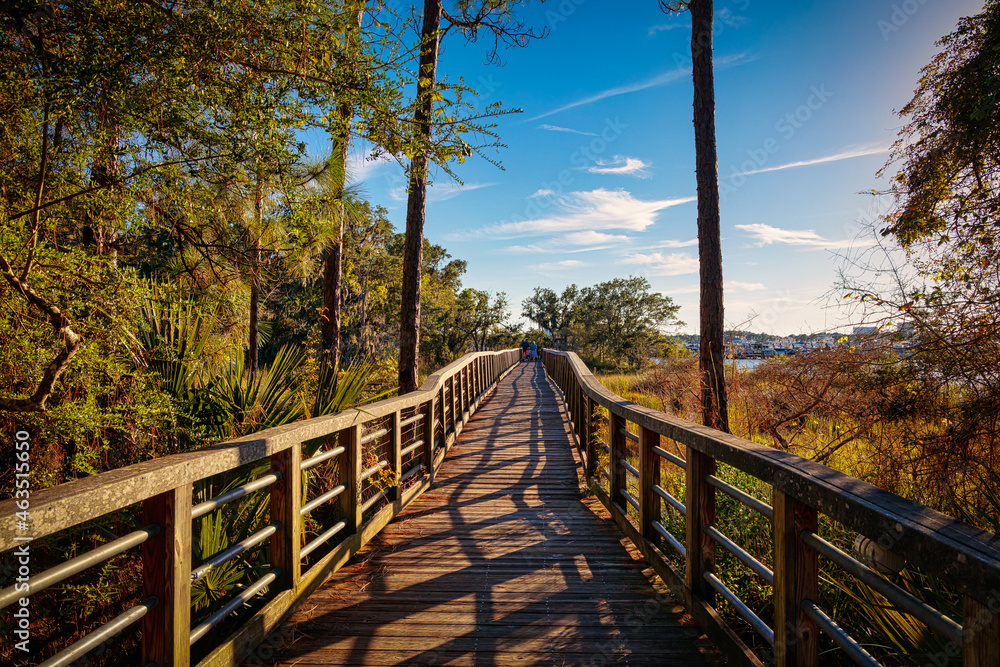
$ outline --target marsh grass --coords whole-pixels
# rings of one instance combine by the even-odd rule
[[[782,361],[763,364],[752,372],[728,367],[730,422],[734,434],[762,445],[790,451],[992,531],[1000,530],[1000,492],[967,483],[941,482],[914,432],[929,437],[944,428],[940,423],[913,423],[912,419],[878,423],[869,407],[879,399],[877,386],[858,382],[857,364],[870,362],[863,357],[846,359],[842,353],[821,359],[811,367]],[[820,557],[820,606],[884,665],[962,664],[955,648],[914,618],[895,609],[879,594]],[[676,360],[641,374],[617,373],[599,375],[599,380],[611,391],[639,405],[697,422],[699,389],[696,360]],[[773,535],[770,521],[722,492],[716,494],[716,527],[768,567],[773,567]],[[773,626],[772,588],[724,549],[717,548],[716,571],[725,584],[768,624]],[[890,580],[961,623],[961,598],[932,575],[908,565]],[[770,485],[732,467],[720,463],[718,477],[771,505]],[[718,607],[726,620],[763,659],[770,657],[770,647],[722,600]],[[821,514],[818,529],[824,538],[850,554],[857,533]],[[660,486],[686,504],[684,471],[666,462],[661,463]],[[685,517],[663,502],[660,521],[681,543],[685,543]],[[841,651],[824,637],[821,644],[822,664],[852,664]],[[663,539],[660,549],[683,574],[684,560]],[[684,457],[684,448],[664,438],[661,446]],[[634,466],[638,455],[630,441],[628,459]],[[629,492],[638,497],[637,482],[629,475]],[[606,430],[601,432],[602,443],[607,443]]]

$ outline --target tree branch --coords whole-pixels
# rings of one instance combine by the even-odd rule
[[[71,328],[69,320],[61,310],[47,301],[16,275],[4,256],[0,254],[0,273],[13,289],[20,293],[28,303],[36,307],[46,315],[58,338],[64,343],[65,347],[46,367],[41,381],[31,398],[17,399],[0,397],[0,410],[11,412],[44,412],[46,402],[53,390],[55,383],[68,366],[72,359],[78,353],[84,339]]]

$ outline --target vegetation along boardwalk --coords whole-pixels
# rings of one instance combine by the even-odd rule
[[[276,656],[278,665],[498,665],[707,664],[713,659],[703,651],[698,629],[680,624],[681,608],[665,593],[656,591],[621,541],[621,535],[610,521],[600,519],[581,499],[577,474],[579,465],[565,413],[540,364],[522,364],[508,375],[466,426],[432,487],[349,564],[300,607],[291,620],[295,630],[284,635],[293,640]]]

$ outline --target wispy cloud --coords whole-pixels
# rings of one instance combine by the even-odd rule
[[[577,260],[561,260],[563,261],[541,263],[530,267],[530,268],[542,273],[551,273],[574,269],[584,266],[584,262]]]
[[[724,283],[724,288],[728,291],[756,291],[764,289],[765,287],[763,283],[754,283],[731,280],[726,280]]]
[[[660,32],[670,31],[675,29],[684,28],[691,28],[691,22],[681,22],[683,23],[659,24],[650,26],[648,30],[648,35],[651,37]]]
[[[649,244],[644,244],[644,248],[649,250],[656,249],[673,249],[697,246],[698,242],[697,238],[685,240],[686,241],[666,240]]]
[[[631,175],[643,178],[650,176],[646,170],[650,165],[637,158],[615,156],[612,160],[608,161],[602,160],[598,160],[596,166],[589,167],[587,171],[591,173],[601,174],[622,175]]]
[[[501,249],[505,252],[525,254],[538,254],[551,253],[553,249],[536,244],[529,244],[527,245],[517,245],[507,246]]]
[[[577,130],[559,126],[547,124],[541,124],[537,127],[540,129],[551,131],[577,134],[587,136],[599,136],[595,133]]]
[[[616,235],[590,230],[586,231],[574,232],[565,235],[560,239],[565,243],[571,245],[578,246],[589,245],[587,246],[629,241],[629,237],[624,235]]]
[[[667,71],[643,81],[607,89],[527,119],[529,121],[535,121],[570,109],[589,104],[612,97],[635,92],[662,85],[690,76],[691,71],[690,67],[679,67]],[[745,52],[736,55],[723,57],[716,60],[714,65],[718,68],[740,64],[750,60]]]
[[[614,245],[587,245],[584,247],[573,247],[569,248],[565,247],[566,241],[557,237],[538,244],[516,245],[507,246],[501,249],[505,252],[521,254],[546,254],[550,255],[559,254],[578,254],[609,249],[615,247]],[[614,238],[623,238],[627,239],[627,237],[611,237]]]
[[[625,263],[632,265],[640,265],[648,268],[649,273],[661,276],[673,276],[694,273],[699,270],[699,263],[696,257],[683,253],[672,253],[668,255],[661,253],[638,253],[626,257]]]
[[[735,225],[737,229],[744,231],[757,239],[754,245],[758,247],[775,244],[782,244],[821,249],[835,249],[851,247],[857,247],[868,242],[858,239],[830,240],[823,237],[813,230],[788,230],[761,223],[742,225]]]
[[[868,146],[866,147],[850,148],[838,153],[831,155],[813,159],[800,161],[743,172],[743,175],[751,175],[756,174],[827,163],[832,162],[865,156],[885,153],[889,152],[890,147],[886,146]]]
[[[383,154],[378,157],[373,157],[370,151],[360,152],[349,153],[347,161],[348,168],[347,173],[349,180],[353,183],[360,183],[370,178],[381,168],[395,163],[395,161],[391,156]]]
[[[659,212],[668,208],[693,201],[694,197],[646,201],[637,199],[624,189],[614,190],[598,189],[593,191],[572,192],[553,198],[552,205],[555,209],[554,214],[548,217],[533,220],[503,223],[473,231],[468,235],[477,236],[510,237],[574,232],[591,230],[598,231],[614,230],[643,231],[654,223]]]
[[[435,183],[428,187],[427,192],[427,203],[449,200],[463,193],[496,185],[496,183],[467,183],[463,185],[453,181],[445,181],[447,182]],[[407,197],[406,185],[400,185],[390,189],[389,196],[396,201],[406,201]]]

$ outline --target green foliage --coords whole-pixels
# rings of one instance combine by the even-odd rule
[[[650,358],[668,356],[672,348],[663,332],[664,328],[682,325],[676,316],[679,307],[668,296],[652,291],[648,280],[642,277],[615,278],[597,285],[580,289],[571,284],[559,296],[552,289],[537,287],[533,296],[522,302],[523,316],[535,322],[552,337],[556,348],[575,347],[580,349],[597,364],[629,364],[642,368]]]

